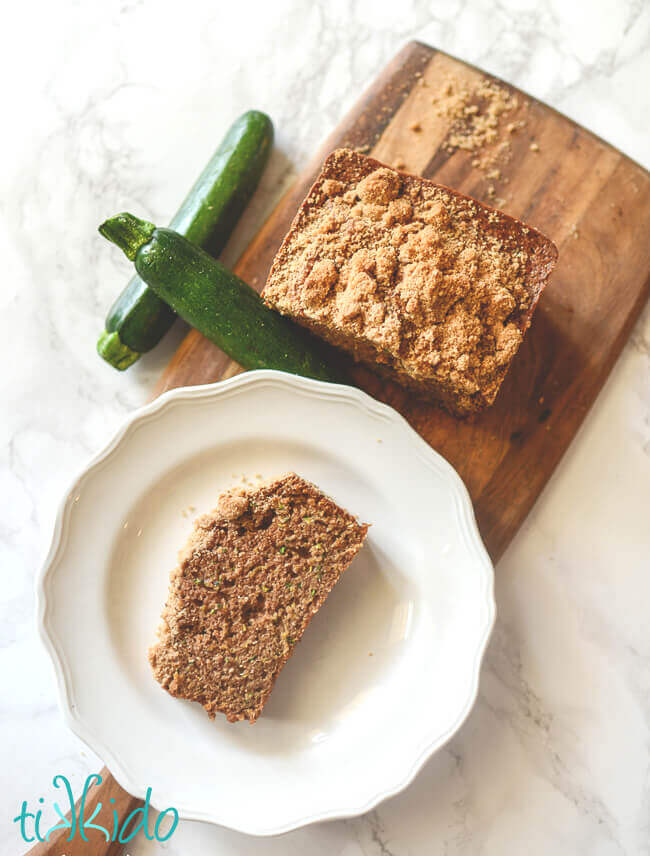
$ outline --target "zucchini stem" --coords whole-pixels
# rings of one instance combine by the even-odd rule
[[[134,262],[138,249],[149,242],[155,230],[154,224],[136,217],[128,212],[123,212],[107,220],[99,226],[99,231],[103,236],[123,250],[128,259]]]

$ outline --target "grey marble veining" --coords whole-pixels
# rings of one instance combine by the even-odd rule
[[[101,763],[66,730],[57,709],[54,678],[33,629],[33,578],[46,546],[57,500],[66,484],[134,407],[146,401],[159,374],[184,332],[180,323],[161,346],[121,376],[93,354],[106,309],[129,275],[128,264],[96,235],[96,225],[109,214],[126,208],[160,222],[168,220],[230,120],[250,106],[268,110],[277,126],[277,149],[258,195],[230,243],[228,259],[235,259],[280,193],[372,77],[406,39],[419,38],[503,77],[569,115],[650,167],[650,4],[641,0],[386,2],[375,0],[217,4],[115,0],[93,5],[64,0],[32,26],[32,7],[12,7],[11,42],[3,53],[5,79],[12,81],[6,106],[23,133],[4,134],[0,202],[5,281],[0,289],[2,415],[0,419],[0,562],[2,569],[0,652],[2,731],[0,850],[20,853],[12,818],[23,798],[38,798],[55,772],[64,771],[77,786]],[[140,839],[129,848],[130,855],[197,853],[336,856],[503,856],[509,854],[597,856],[650,854],[650,412],[650,309],[646,308],[599,399],[553,478],[497,569],[498,623],[487,654],[478,703],[458,735],[426,765],[411,787],[364,817],[311,827],[274,840],[257,840],[203,824],[183,822],[165,848]]]

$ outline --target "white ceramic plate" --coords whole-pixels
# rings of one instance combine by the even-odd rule
[[[150,785],[154,807],[175,806],[182,817],[214,822],[249,834],[273,835],[321,820],[361,814],[408,785],[429,756],[457,731],[475,701],[480,664],[494,618],[493,569],[478,534],[469,497],[457,473],[415,433],[396,412],[359,391],[269,371],[248,373],[215,385],[174,390],[136,413],[75,481],[60,507],[49,554],[38,582],[38,624],[57,671],[62,707],[69,727],[103,759],[123,788],[142,798]],[[154,680],[146,658],[166,596],[169,573],[198,513],[213,508],[218,494],[246,476],[252,481],[288,470],[304,475],[372,527],[364,547],[316,617],[279,678],[261,719],[254,725],[209,719],[199,705],[171,698]]]

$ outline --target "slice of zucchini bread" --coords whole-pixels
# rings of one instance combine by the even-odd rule
[[[172,695],[201,703],[212,719],[220,711],[232,722],[243,719],[256,722],[279,674],[311,620],[363,544],[368,529],[310,483],[291,473],[249,490],[235,489],[220,496],[215,510],[198,518],[188,543],[179,555],[179,565],[171,574],[170,589],[156,643],[149,649],[149,659],[155,678]]]
[[[541,233],[510,216],[427,179],[402,173],[364,155],[343,148],[332,153],[300,208],[272,266],[263,294],[266,303],[382,374],[386,374],[417,393],[438,400],[450,411],[463,417],[492,404],[531,321],[533,311],[557,258],[557,247]]]

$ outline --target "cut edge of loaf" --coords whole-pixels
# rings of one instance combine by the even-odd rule
[[[245,488],[235,487],[220,494],[216,509],[198,517],[188,541],[179,552],[178,565],[171,574],[168,596],[157,632],[158,640],[149,648],[148,657],[155,678],[171,696],[201,703],[211,718],[222,712],[231,723],[245,718],[253,724],[261,713],[282,670],[313,618],[320,610],[343,573],[347,570],[363,545],[370,525],[362,524],[313,483],[290,471]],[[185,682],[179,671],[185,666],[184,660],[193,664],[206,654],[200,645],[195,647],[194,656],[183,655],[179,649],[187,641],[196,642],[199,632],[178,633],[178,616],[188,605],[186,569],[193,573],[190,567],[196,552],[205,549],[206,533],[221,527],[231,528],[240,521],[249,526],[255,523],[251,503],[272,501],[284,488],[301,491],[318,503],[325,503],[327,512],[339,516],[352,531],[357,540],[347,546],[349,556],[344,560],[340,555],[333,570],[323,571],[322,587],[303,608],[299,625],[280,651],[275,653],[272,672],[265,676],[265,689],[251,706],[235,711],[217,703],[215,692],[210,699],[205,691],[206,679]],[[248,609],[247,595],[228,607],[227,620],[240,617],[243,610]],[[214,608],[203,618],[197,629],[204,631],[217,627],[217,619],[211,619],[215,612]],[[210,598],[210,605],[220,596],[206,587],[207,596],[200,592],[200,596]],[[200,578],[202,586],[209,582],[207,574]],[[261,506],[259,510],[268,516],[269,508]],[[276,566],[283,565],[275,554],[273,558]],[[328,543],[325,536],[321,535],[321,546]],[[302,583],[308,577],[292,577]],[[225,647],[221,646],[222,661],[225,655]],[[272,530],[274,521],[267,527]],[[222,662],[220,675],[225,667]],[[218,615],[224,621],[224,613]]]

